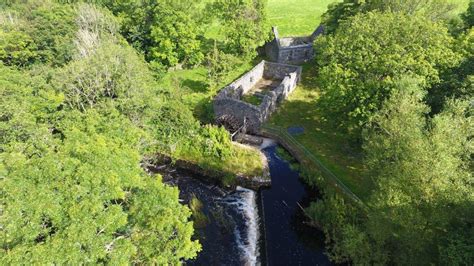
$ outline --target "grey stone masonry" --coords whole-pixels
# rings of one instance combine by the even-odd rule
[[[293,91],[300,80],[302,68],[303,67],[265,61],[262,61],[251,70],[221,90],[214,99],[213,104],[216,121],[219,123],[224,124],[234,129],[243,128],[245,132],[253,134],[257,133],[261,124],[267,120],[272,112],[276,109],[277,105]],[[252,92],[260,97],[261,101],[259,105],[255,105],[248,102],[243,101],[243,97],[247,94],[252,94]]]
[[[305,62],[313,58],[314,56],[313,43],[316,38],[324,32],[324,28],[321,24],[310,36],[298,37],[290,37],[280,38],[277,27],[272,28],[274,36],[273,40],[265,45],[265,51],[268,58],[272,61],[280,63],[293,63],[297,64]]]

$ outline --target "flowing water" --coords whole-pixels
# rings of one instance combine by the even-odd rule
[[[200,181],[191,174],[174,170],[164,173],[165,181],[179,187],[181,200],[186,203],[194,197],[202,202],[202,213],[207,217],[205,223],[201,222],[196,230],[196,237],[202,245],[202,249],[197,258],[186,262],[189,265],[330,265],[329,261],[324,254],[324,239],[322,233],[304,224],[305,217],[299,205],[305,206],[308,202],[307,188],[299,180],[298,172],[291,169],[289,164],[276,155],[276,144],[270,140],[265,140],[261,147],[268,159],[272,181],[272,187],[258,192],[238,187],[235,192],[229,193],[216,186]]]
[[[328,259],[324,252],[324,236],[321,232],[304,224],[305,216],[301,206],[307,206],[311,198],[315,196],[310,197],[308,193],[309,189],[303,184],[299,178],[299,173],[291,168],[289,163],[278,157],[276,151],[277,146],[271,143],[267,144],[262,148],[269,162],[270,173],[272,181],[271,188],[260,190],[260,196],[263,214],[262,217],[264,228],[264,239],[263,244],[265,251],[261,259],[264,264],[271,265],[331,265]]]

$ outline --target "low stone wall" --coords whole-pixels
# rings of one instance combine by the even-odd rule
[[[273,27],[274,39],[270,42],[266,44],[265,49],[267,57],[272,61],[280,63],[302,63],[308,61],[314,57],[313,43],[316,38],[324,32],[324,27],[321,25],[309,36],[280,38],[276,27]]]
[[[215,117],[218,122],[225,119],[231,120],[236,125],[231,126],[236,129],[245,125],[245,131],[251,133],[258,133],[260,125],[268,119],[271,113],[275,111],[278,103],[287,98],[290,93],[295,89],[300,79],[302,68],[297,66],[262,61],[250,71],[221,90],[215,98],[213,104]],[[258,106],[240,100],[261,78],[267,78],[282,81],[276,88],[269,92],[264,96],[260,105]]]

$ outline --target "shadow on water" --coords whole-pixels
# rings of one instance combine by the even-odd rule
[[[291,169],[289,163],[280,158],[276,154],[276,145],[272,145],[263,150],[268,159],[272,183],[271,188],[260,191],[265,233],[264,247],[266,256],[262,256],[262,260],[263,264],[272,265],[332,265],[324,253],[324,236],[321,232],[304,224],[305,216],[298,203],[303,206],[307,206],[310,196],[307,187],[300,181],[298,172]],[[311,199],[315,196],[311,194]]]
[[[276,154],[276,144],[264,146],[263,151],[268,158],[273,187],[256,192],[239,187],[235,192],[227,192],[214,185],[203,182],[190,173],[180,171],[170,168],[157,171],[164,175],[164,181],[179,188],[181,202],[187,204],[195,196],[202,204],[202,212],[207,218],[206,225],[195,229],[195,238],[199,240],[202,245],[202,250],[196,259],[184,262],[188,265],[331,265],[324,252],[324,237],[321,232],[304,224],[305,219],[303,211],[298,205],[307,206],[310,199],[314,199],[316,195],[308,195],[308,190],[300,180],[298,172],[291,169],[289,163],[280,158]]]

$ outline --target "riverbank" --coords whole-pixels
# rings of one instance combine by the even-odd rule
[[[186,261],[186,265],[288,265],[292,264],[309,265],[331,265],[325,253],[325,241],[322,232],[308,225],[308,220],[304,213],[303,208],[308,206],[311,201],[318,200],[317,192],[303,183],[297,170],[293,169],[287,159],[279,156],[276,151],[278,146],[277,142],[269,139],[263,139],[259,147],[266,159],[272,182],[271,186],[261,187],[255,191],[237,186],[233,188],[222,188],[216,183],[215,179],[198,175],[193,171],[178,168],[176,163],[171,163],[155,166],[152,172],[162,174],[164,183],[179,188],[180,194],[180,203],[192,206],[194,202],[198,202],[199,208],[193,208],[193,220],[195,224],[195,239],[199,240],[203,247],[202,251],[195,260]],[[195,215],[196,209],[200,213]]]
[[[248,159],[256,159],[260,161],[259,163],[255,163],[261,166],[260,171],[248,172],[244,171],[246,168],[243,164],[239,171],[231,171],[227,169],[215,167],[209,165],[182,159],[174,159],[167,155],[159,154],[155,156],[153,165],[149,165],[148,167],[152,172],[158,170],[157,167],[175,167],[179,169],[193,174],[200,179],[206,182],[212,183],[229,190],[235,190],[238,186],[258,191],[261,187],[269,187],[271,183],[270,175],[268,166],[268,162],[264,154],[259,150],[254,147],[238,143],[233,143],[233,145],[237,146],[241,149],[252,149],[252,153],[258,153],[258,157]]]

